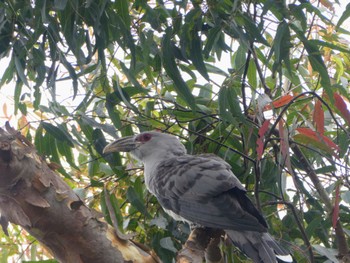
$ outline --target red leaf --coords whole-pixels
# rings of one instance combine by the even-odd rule
[[[309,128],[305,128],[301,127],[296,129],[300,134],[304,134],[305,135],[311,139],[321,142],[338,151],[340,150],[338,145],[334,143],[334,142],[324,135],[318,133],[314,131]]]
[[[333,211],[332,220],[333,227],[335,230],[338,221],[339,215],[339,210],[340,194],[340,184],[338,184],[336,189],[335,198],[335,202]]]
[[[334,92],[335,105],[340,112],[342,116],[349,125],[350,125],[350,111],[349,111],[345,102],[341,96],[339,94],[335,93]]]
[[[258,132],[259,137],[258,138],[256,143],[257,145],[257,159],[260,160],[262,156],[264,148],[264,136],[268,129],[269,128],[270,120],[265,120],[261,127],[260,128]]]
[[[281,121],[283,120],[279,121],[278,125],[279,131],[280,142],[281,146],[280,149],[281,147],[281,151],[284,161],[287,155],[288,147],[287,149],[286,139],[288,138],[285,138],[283,125],[283,121]]]
[[[280,98],[272,102],[272,106],[270,105],[266,105],[264,108],[265,112],[267,110],[271,110],[273,105],[273,108],[279,108],[289,103],[294,97],[295,96],[289,95],[285,95]]]
[[[282,107],[283,106],[287,104],[294,98],[293,96],[288,94],[289,95],[285,95],[278,99],[272,102],[273,106],[276,108]]]
[[[322,104],[320,100],[317,100],[317,101],[315,104],[313,115],[313,119],[316,129],[319,133],[323,135],[325,130],[324,125],[324,112],[322,108]]]

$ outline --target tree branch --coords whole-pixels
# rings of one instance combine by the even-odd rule
[[[322,201],[325,205],[326,210],[331,216],[333,213],[333,204],[326,191],[319,179],[313,168],[309,162],[305,157],[303,153],[297,145],[291,143],[291,148],[306,171]],[[335,230],[338,247],[339,255],[340,258],[346,257],[350,257],[349,250],[344,232],[341,224],[339,219],[337,222],[337,226]]]
[[[46,162],[38,155],[34,147],[24,139],[22,135],[7,125],[7,132],[0,128],[0,198],[1,226],[6,229],[7,221],[23,228],[40,242],[45,245],[56,259],[61,262],[70,263],[95,262],[123,262],[127,261],[155,263],[160,262],[149,253],[139,247],[129,240],[123,240],[117,237],[113,228],[99,219],[98,213],[88,208],[69,186],[65,183],[57,173],[50,169]]]

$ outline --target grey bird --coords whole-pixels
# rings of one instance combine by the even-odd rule
[[[188,155],[184,146],[176,136],[160,132],[150,131],[131,136],[121,138],[107,145],[104,149],[105,154],[113,152],[130,152],[132,156],[144,164],[144,174],[146,187],[157,199],[165,211],[176,220],[180,220],[210,228],[223,229],[231,242],[256,263],[292,262],[292,258],[267,232],[268,227],[264,218],[246,195],[246,190],[237,177],[232,173],[230,165],[218,156],[209,154],[197,155]]]

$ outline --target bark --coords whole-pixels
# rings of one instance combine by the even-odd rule
[[[55,171],[51,170],[46,162],[39,156],[31,143],[18,132],[6,125],[7,132],[0,128],[0,211],[1,215],[0,222],[6,234],[8,221],[23,228],[40,242],[45,245],[58,261],[68,263],[95,262],[160,262],[157,258],[150,252],[138,246],[130,240],[118,237],[117,232],[100,218],[96,212],[86,206],[83,202]]]
[[[220,263],[225,262],[221,252],[220,245],[222,238],[225,234],[223,230],[208,228],[203,228],[195,228],[191,233],[183,247],[183,249],[178,252],[176,260],[177,263],[194,263],[203,262],[204,258],[206,263]]]

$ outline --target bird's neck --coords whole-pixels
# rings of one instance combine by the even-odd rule
[[[148,156],[142,160],[144,165],[144,171],[145,183],[147,188],[150,192],[154,194],[154,190],[152,186],[155,185],[151,182],[155,179],[157,167],[160,163],[164,161],[177,156],[174,153],[161,151],[155,151],[154,153]]]

